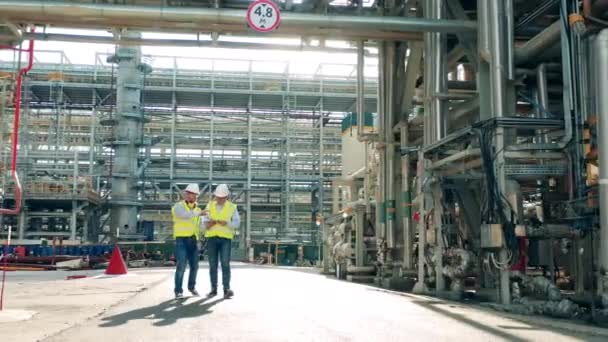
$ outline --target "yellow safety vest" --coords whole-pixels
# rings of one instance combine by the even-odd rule
[[[187,237],[196,236],[197,239],[199,239],[200,231],[200,216],[196,216],[189,219],[182,219],[176,216],[175,211],[175,206],[172,208],[173,230],[173,238],[182,237]],[[181,201],[175,205],[180,205],[184,207],[188,212],[195,210],[190,208],[185,201]]]
[[[229,201],[226,201],[223,206],[222,210],[218,213],[217,206],[217,201],[212,201],[206,206],[209,211],[209,219],[213,221],[224,221],[228,223],[230,222],[236,210],[236,205]],[[216,224],[205,231],[205,238],[218,237],[230,239],[234,239],[234,230],[228,225],[230,224],[224,225]]]

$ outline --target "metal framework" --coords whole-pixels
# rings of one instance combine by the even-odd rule
[[[312,216],[312,192],[322,183],[329,192],[329,180],[341,174],[340,125],[344,113],[353,110],[356,100],[356,80],[354,76],[328,76],[323,74],[323,63],[312,76],[292,74],[289,62],[242,60],[227,61],[243,64],[244,72],[218,70],[226,60],[157,56],[142,56],[143,61],[162,61],[173,67],[157,67],[137,84],[120,81],[119,67],[111,63],[113,55],[98,53],[95,65],[75,65],[59,50],[45,54],[56,54],[59,63],[37,63],[28,75],[27,88],[30,94],[28,116],[21,142],[31,147],[23,155],[29,166],[26,186],[39,183],[50,184],[40,173],[49,172],[66,181],[75,173],[74,160],[78,161],[78,176],[90,182],[93,199],[87,206],[80,205],[77,210],[34,204],[36,200],[52,195],[29,193],[25,200],[29,207],[19,220],[5,221],[5,225],[27,222],[20,231],[19,238],[37,238],[43,236],[62,236],[87,240],[110,235],[112,225],[106,211],[115,199],[116,168],[118,156],[117,135],[121,110],[116,107],[116,92],[120,90],[119,84],[141,90],[141,119],[144,123],[139,132],[129,132],[142,138],[127,138],[139,145],[137,158],[141,173],[134,174],[136,200],[143,205],[140,220],[157,222],[157,238],[170,237],[170,216],[168,209],[186,183],[198,181],[208,194],[219,181],[228,183],[245,217],[243,228],[239,235],[252,242],[270,239],[292,240],[316,244],[320,237]],[[43,227],[48,233],[30,227],[38,217],[45,223],[60,212],[67,217],[77,211],[78,222],[71,221],[59,229]],[[372,112],[375,108],[375,79],[369,78],[365,104]],[[122,231],[122,224],[118,224],[121,238],[142,238],[142,228]],[[268,73],[255,72],[256,65],[271,63],[280,72]],[[12,70],[12,62],[4,61],[0,66],[4,70]],[[181,63],[199,66],[195,69],[180,68]],[[5,125],[4,139],[8,139],[9,125]],[[341,68],[356,70],[356,65],[345,65]],[[326,205],[332,200],[327,192],[324,197]],[[90,216],[98,217],[93,222],[84,218]],[[66,201],[75,197],[66,193]]]

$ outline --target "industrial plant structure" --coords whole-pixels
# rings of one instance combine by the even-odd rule
[[[0,41],[14,56],[0,63],[0,144],[3,170],[1,232],[25,244],[58,237],[80,244],[171,239],[170,209],[187,183],[198,183],[208,199],[217,183],[228,183],[245,218],[237,239],[244,259],[256,259],[259,244],[280,263],[279,245],[295,245],[309,249],[302,256],[340,278],[459,299],[471,293],[509,307],[520,306],[562,317],[581,316],[590,307],[608,310],[608,107],[608,0],[503,0],[280,1],[282,24],[260,40],[244,20],[249,1],[141,0],[107,1],[19,1],[0,1]],[[201,57],[143,55],[140,46],[210,47],[275,51],[320,51],[350,55],[357,63],[342,63],[343,74],[324,73],[322,63],[314,74],[295,74],[289,61],[234,58],[242,69],[217,68],[225,60]],[[36,62],[37,51],[31,40],[115,44],[115,53],[97,53],[94,65],[70,63],[68,51],[54,51],[57,62]],[[111,30],[109,35],[44,32],[54,27]],[[189,34],[190,39],[149,38],[141,33]],[[276,38],[299,38],[297,46]],[[270,71],[257,71],[263,62],[272,66]],[[533,304],[522,299],[529,295],[539,299]],[[14,161],[20,185],[10,170]],[[331,46],[332,39],[344,42],[341,47]],[[162,59],[166,66],[153,66]]]

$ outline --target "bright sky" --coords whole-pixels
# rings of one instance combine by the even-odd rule
[[[270,72],[283,73],[288,62],[290,74],[306,74],[310,75],[316,72],[323,75],[334,76],[355,76],[354,67],[356,63],[356,53],[345,53],[310,51],[277,51],[234,49],[198,47],[141,46],[145,62],[156,68],[172,68],[175,58],[161,56],[178,56],[177,63],[180,68],[208,70],[214,69],[224,71],[246,72],[249,67],[249,60],[259,61],[252,64],[253,72]],[[96,54],[103,54],[100,58],[105,64],[105,57],[114,53],[114,45],[104,44],[36,41],[36,60],[43,63],[59,63],[61,59],[60,53],[41,52],[45,50],[63,51],[72,64],[96,64]],[[300,46],[300,39],[257,38],[220,36],[220,41],[243,41],[255,43],[265,42],[269,43]],[[63,34],[104,36],[111,37],[111,33],[103,31],[48,28],[45,33],[58,33]],[[142,38],[155,39],[173,39],[196,40],[196,34],[144,33]],[[365,77],[377,77],[377,58],[366,58]],[[350,46],[348,42],[338,41],[325,41],[326,46],[333,47],[345,48]],[[2,50],[0,54],[0,61],[13,61],[13,52]],[[200,35],[199,40],[210,40],[209,35]],[[319,44],[313,40],[312,45]]]

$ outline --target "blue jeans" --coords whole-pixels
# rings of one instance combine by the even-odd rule
[[[207,239],[207,248],[210,268],[209,266],[211,286],[211,290],[217,290],[218,276],[218,258],[221,263],[222,273],[223,290],[230,289],[230,281],[231,273],[230,269],[231,245],[232,240],[218,237],[212,237]]]
[[[189,264],[190,272],[189,270],[188,287],[189,290],[194,290],[196,285],[196,280],[199,263],[199,253],[197,241],[194,237],[178,237],[176,240],[176,245],[175,252],[176,262],[175,285],[174,291],[176,294],[184,292],[182,287],[186,264]]]

